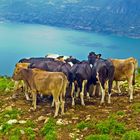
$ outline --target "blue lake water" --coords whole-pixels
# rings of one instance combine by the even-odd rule
[[[7,23],[0,23],[0,75],[7,75],[11,76],[15,65],[21,58],[45,56],[47,54],[51,53],[55,53],[65,55],[72,55],[80,60],[87,59],[87,56],[90,51],[93,51],[97,53],[101,53],[103,58],[126,58],[132,56],[137,58],[140,63],[140,39],[134,39],[125,37],[121,37],[113,35],[109,35],[93,33],[72,30],[66,29],[47,26],[41,25],[29,24]]]

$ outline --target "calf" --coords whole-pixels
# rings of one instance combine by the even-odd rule
[[[130,103],[131,102],[133,98],[133,86],[135,83],[135,72],[138,66],[138,63],[136,59],[132,57],[125,59],[110,59],[113,64],[115,68],[114,79],[116,82],[116,83],[118,90],[119,94],[121,92],[119,86],[118,81],[123,81],[127,80],[128,84],[130,98],[129,99]]]
[[[64,101],[67,84],[68,82],[66,76],[61,72],[47,72],[42,70],[36,69],[21,69],[23,70],[18,70],[14,72],[13,77],[13,79],[18,80],[22,80],[27,84],[31,91],[33,98],[33,103],[34,111],[36,108],[36,95],[37,93],[41,93],[45,95],[52,95],[54,100],[55,106],[55,112],[54,116],[55,118],[58,114],[60,103],[61,105],[61,114],[64,114],[64,105],[65,101]]]

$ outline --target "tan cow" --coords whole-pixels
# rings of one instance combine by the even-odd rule
[[[61,105],[61,114],[64,114],[64,107],[65,99],[64,101],[66,90],[66,86],[67,88],[68,81],[65,75],[61,72],[47,72],[42,70],[36,69],[22,69],[22,70],[17,69],[14,71],[13,78],[13,79],[18,80],[23,80],[30,88],[33,98],[33,103],[34,111],[36,108],[36,95],[37,93],[41,93],[45,95],[52,95],[55,103],[55,112],[54,116],[55,118],[58,114],[60,103]]]
[[[25,94],[26,100],[30,100],[28,93],[28,88],[26,84],[25,84],[23,80],[13,80],[15,81],[14,86],[14,91],[16,91],[20,88],[23,87]],[[27,69],[30,63],[17,63],[15,67],[15,71],[18,70],[20,70],[24,68]],[[15,98],[17,94],[16,92],[15,95],[14,93],[12,97]]]
[[[136,59],[132,57],[125,59],[111,59],[112,62],[115,67],[115,70],[114,79],[116,82],[116,83],[118,90],[119,94],[121,92],[120,90],[118,81],[123,81],[127,80],[128,84],[129,92],[130,96],[130,100],[129,98],[130,102],[131,102],[133,98],[133,86],[135,83],[135,72],[138,66],[138,63]]]

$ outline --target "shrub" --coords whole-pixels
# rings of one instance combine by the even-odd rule
[[[41,134],[46,137],[44,138],[47,140],[56,140],[57,139],[56,128],[56,121],[52,118],[50,118],[46,124],[45,124],[41,130]]]
[[[9,89],[13,89],[14,85],[14,81],[13,83],[12,80],[10,78],[4,77],[0,77],[0,90],[3,91],[7,89],[8,88]]]
[[[124,133],[125,131],[125,125],[122,123],[117,122],[115,119],[111,118],[110,119],[103,121],[102,121],[97,124],[96,125],[96,129],[102,134],[110,134],[111,133],[116,135],[120,135]]]
[[[34,140],[35,138],[35,133],[31,127],[29,127],[25,129],[25,131],[27,135],[29,140]]]
[[[112,139],[108,136],[110,135],[90,135],[86,137],[85,136],[85,140],[110,140]]]
[[[123,136],[121,140],[140,140],[140,132],[138,131],[132,130],[127,132],[123,135]]]
[[[135,113],[140,113],[140,103],[136,103],[132,105],[132,108]]]

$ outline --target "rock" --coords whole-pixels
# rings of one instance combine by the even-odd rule
[[[91,118],[91,116],[89,115],[87,115],[85,121],[89,121]]]
[[[49,117],[47,117],[44,122],[45,123],[47,123],[49,119]]]
[[[25,124],[27,122],[24,120],[20,120],[19,123],[21,124]]]
[[[58,125],[62,125],[63,123],[62,119],[58,119],[56,123]]]
[[[82,130],[85,131],[89,130],[88,129],[88,127],[86,127]]]
[[[75,136],[75,134],[74,133],[70,133],[69,136],[69,137],[74,138]]]
[[[24,130],[20,130],[20,132],[23,136],[25,134]]]
[[[6,123],[9,124],[14,124],[18,122],[16,119],[11,119],[13,120],[10,120]]]
[[[46,120],[46,117],[45,116],[41,116],[39,117],[38,117],[37,121],[42,121]]]
[[[72,120],[78,120],[80,118],[78,117],[72,117]]]
[[[4,109],[7,111],[11,111],[12,110],[12,106],[8,106]]]

